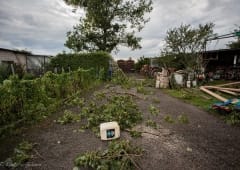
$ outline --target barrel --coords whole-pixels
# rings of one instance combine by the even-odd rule
[[[192,86],[195,87],[197,86],[197,81],[195,80],[192,81]]]

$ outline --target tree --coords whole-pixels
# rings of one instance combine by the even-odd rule
[[[135,69],[138,71],[140,71],[144,64],[145,65],[149,65],[150,63],[150,58],[146,58],[143,56],[141,57],[137,60],[137,61],[135,65]]]
[[[199,24],[198,28],[193,28],[189,25],[181,25],[180,27],[171,29],[167,31],[167,35],[165,39],[166,44],[166,48],[164,52],[164,55],[171,55],[169,56],[175,55],[176,57],[180,57],[183,59],[181,60],[180,60],[185,68],[192,68],[197,65],[199,66],[200,62],[199,53],[200,52],[205,48],[207,40],[211,37],[214,36],[213,31],[214,24],[212,23],[208,23],[204,25]]]
[[[227,45],[228,48],[232,49],[236,49],[240,48],[240,35],[239,37],[240,31],[240,25],[239,28],[235,29],[234,30],[235,34],[237,34],[238,32],[237,39],[236,41],[233,41],[228,44]]]
[[[145,13],[151,12],[152,8],[152,0],[87,0],[64,0],[68,4],[78,6],[85,10],[85,17],[80,18],[80,24],[73,27],[73,30],[67,33],[67,40],[65,44],[67,47],[77,52],[85,50],[86,51],[103,51],[110,52],[115,49],[117,50],[118,45],[122,45],[136,49],[141,48],[139,43],[142,38],[135,36],[136,32],[140,32],[149,20],[149,18],[144,17]]]
[[[173,54],[169,54],[171,53],[167,54],[166,54],[158,58],[159,67],[175,68],[178,70],[184,68],[183,62],[182,61],[181,62],[182,58],[181,56],[177,56]]]

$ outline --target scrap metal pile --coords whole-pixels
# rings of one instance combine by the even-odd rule
[[[233,111],[240,111],[240,98],[239,100],[240,92],[240,87],[239,89],[240,82],[232,82],[234,83],[220,84],[222,85],[212,86],[201,86],[200,89],[201,90],[210,95],[221,101],[221,102],[214,103],[212,106],[213,109],[220,111],[224,111],[225,113],[229,113]],[[235,97],[231,99],[228,99],[219,94],[216,93],[215,91],[216,91],[227,94],[233,96]]]

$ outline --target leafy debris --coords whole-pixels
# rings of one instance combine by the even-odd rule
[[[135,158],[138,157],[142,156],[143,150],[139,147],[133,145],[127,140],[124,140],[120,141],[114,141],[110,142],[107,149],[102,151],[89,151],[85,153],[78,156],[77,157],[74,162],[76,166],[80,167],[91,168],[99,170],[108,170],[112,169],[121,170],[128,170],[139,169],[139,165],[136,163]]]

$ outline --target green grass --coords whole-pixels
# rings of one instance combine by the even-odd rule
[[[213,103],[217,102],[217,100],[210,96],[204,93],[197,89],[191,89],[191,91],[187,91],[183,89],[165,89],[164,91],[168,94],[172,96],[182,100],[186,102],[187,103],[189,103],[205,110],[209,110],[209,109]]]
[[[215,81],[210,81],[206,84],[209,85],[217,85],[229,83],[230,83],[234,82],[230,80],[213,80]]]
[[[219,101],[211,96],[208,95],[198,89],[164,89],[164,92],[172,96],[184,101],[184,102],[189,103],[202,109],[208,112],[209,113],[214,115],[225,121],[226,123],[234,125],[238,124],[239,126],[240,122],[240,114],[235,114],[234,112],[230,114],[226,115],[221,114],[221,113],[211,109],[211,107],[214,103],[219,102]],[[229,95],[217,92],[215,92],[228,99],[234,98],[234,97]],[[184,118],[185,117],[179,117],[178,120],[179,122],[186,123],[189,121]]]

